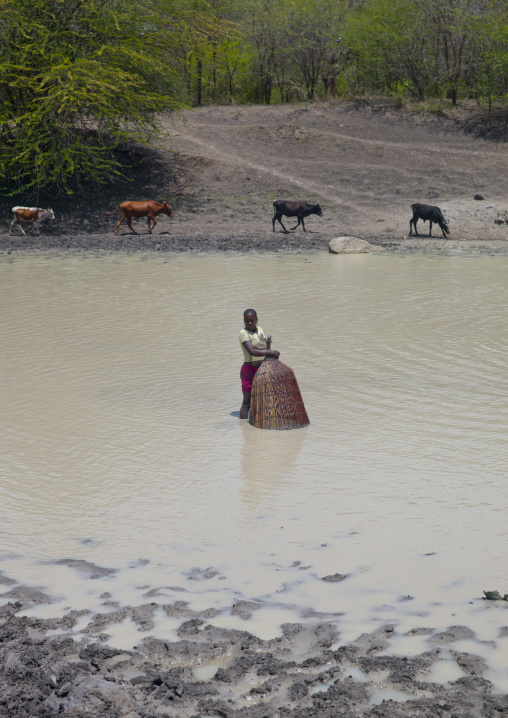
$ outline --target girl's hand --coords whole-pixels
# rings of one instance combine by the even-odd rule
[[[271,356],[277,359],[279,358],[280,354],[281,353],[277,350],[270,350],[269,356]]]

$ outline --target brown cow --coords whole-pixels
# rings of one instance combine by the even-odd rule
[[[161,203],[153,200],[147,201],[124,201],[114,211],[104,214],[108,216],[121,209],[121,216],[117,223],[115,231],[116,236],[121,223],[126,219],[129,227],[133,233],[138,234],[132,227],[131,220],[134,216],[136,218],[147,217],[148,221],[148,227],[150,234],[157,223],[155,217],[162,213],[166,214],[171,219],[174,215],[170,205],[165,202]],[[153,223],[152,228],[150,224],[151,220]]]
[[[16,206],[11,209],[14,215],[14,217],[10,225],[9,234],[11,234],[12,227],[17,223],[25,237],[26,235],[21,224],[22,220],[26,222],[32,222],[33,226],[31,230],[36,229],[39,235],[39,226],[40,222],[51,219],[51,220],[55,220],[54,211],[50,208],[45,209],[33,207],[32,208],[26,207]]]

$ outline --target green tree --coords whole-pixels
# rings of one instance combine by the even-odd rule
[[[36,190],[51,186],[70,193],[85,181],[102,182],[122,172],[112,150],[123,140],[144,141],[158,132],[159,113],[172,110],[177,106],[174,96],[176,76],[172,69],[174,57],[191,38],[218,31],[213,16],[188,9],[184,11],[176,0],[0,0],[0,167],[6,186]]]
[[[361,85],[368,91],[384,92],[390,94],[398,94],[401,88],[418,99],[424,99],[432,78],[434,65],[432,47],[433,39],[423,21],[421,9],[411,0],[369,0],[366,4],[358,7],[348,19],[345,29],[345,42],[352,52],[355,68],[357,92]]]
[[[476,61],[475,52],[479,51],[480,47],[476,42],[476,34],[474,30],[477,20],[484,21],[488,12],[488,0],[426,0],[422,2],[417,1],[413,3],[422,12],[424,24],[437,41],[436,52],[437,82],[443,86],[446,93],[451,97],[453,104],[457,103],[460,87],[466,83],[466,79]]]
[[[306,99],[311,100],[315,98],[319,84],[325,75],[328,85],[334,85],[334,75],[330,75],[330,68],[328,64],[336,62],[337,42],[345,15],[348,9],[347,4],[336,0],[286,0],[288,18],[287,25],[286,52],[291,59],[296,71],[295,76],[304,88]]]
[[[450,98],[455,105],[460,97],[487,97],[490,104],[493,96],[504,97],[507,89],[507,65],[506,60],[508,49],[507,0],[368,0],[358,4],[346,22],[345,43],[352,53],[347,73],[355,78],[355,91],[380,92],[390,94],[407,94],[420,99],[430,96]]]
[[[459,76],[461,84],[466,86],[469,97],[475,97],[480,103],[487,101],[490,110],[493,99],[506,97],[508,90],[508,3],[504,0],[487,0],[474,5],[473,10],[465,20],[464,24],[467,28],[468,42],[462,58],[462,68]]]

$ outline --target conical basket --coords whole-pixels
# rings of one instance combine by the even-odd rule
[[[258,428],[277,430],[284,430],[300,428],[310,424],[295,375],[291,368],[273,357],[267,357],[262,363],[255,375],[252,384],[249,423]]]

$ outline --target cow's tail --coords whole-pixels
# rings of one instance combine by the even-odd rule
[[[113,211],[108,213],[104,213],[103,217],[104,216],[108,216],[112,214],[121,209],[121,205],[118,206],[118,207],[113,210]]]

